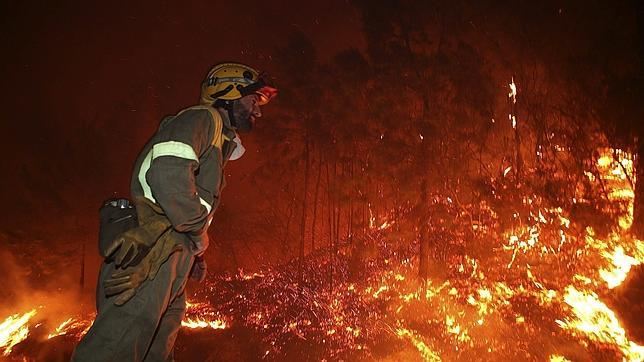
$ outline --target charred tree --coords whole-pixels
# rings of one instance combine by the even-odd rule
[[[318,202],[320,185],[321,181],[322,162],[321,151],[320,156],[318,162],[318,169],[315,188],[313,204],[313,213],[311,227],[311,251],[313,252],[315,249],[316,224],[317,218]]]
[[[418,206],[419,232],[419,278],[422,280],[426,280],[429,274],[430,243],[430,235],[428,218],[427,195],[427,190],[428,186],[426,177],[421,182],[421,200]]]
[[[644,140],[641,134],[638,138],[637,156],[635,165],[636,179],[634,186],[634,192],[635,194],[634,203],[633,222],[631,231],[635,237],[641,240],[644,239],[644,164]]]
[[[79,290],[81,294],[82,294],[84,290],[85,280],[85,258],[86,250],[85,241],[83,241],[81,251],[80,275],[79,284]]]
[[[285,252],[290,252],[289,237],[289,233],[290,225],[293,215],[294,206],[295,200],[296,199],[292,198],[288,210],[288,214],[287,218],[286,225],[282,239],[282,246]]]
[[[309,147],[309,142],[308,131],[305,137],[305,147],[304,151],[305,165],[305,169],[304,182],[302,204],[301,231],[299,250],[298,278],[298,282],[302,285],[302,265],[304,261],[305,250],[305,243],[306,229],[308,190],[309,176],[310,166]]]
[[[637,146],[636,171],[636,180],[634,188],[635,195],[632,231],[635,236],[639,239],[644,239],[644,124],[644,112],[642,109],[641,98],[644,93],[642,83],[644,80],[644,3],[637,1],[635,6],[637,23],[638,37],[638,42],[637,47],[640,60],[636,82],[639,86],[637,89],[639,94],[636,96],[638,109],[632,123],[636,125]]]

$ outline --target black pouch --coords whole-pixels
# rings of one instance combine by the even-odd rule
[[[99,210],[99,253],[105,259],[105,251],[110,244],[114,241],[117,236],[126,231],[134,228],[138,226],[138,220],[136,210],[133,204],[127,199],[116,199],[112,198],[105,201]]]

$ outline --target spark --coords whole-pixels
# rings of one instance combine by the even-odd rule
[[[514,81],[513,76],[511,82],[509,85],[510,91],[508,95],[509,98],[512,99],[513,103],[516,103],[517,89],[517,87]]]

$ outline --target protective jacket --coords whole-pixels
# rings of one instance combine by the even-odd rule
[[[176,231],[188,235],[194,252],[201,255],[208,245],[207,230],[211,222],[212,214],[219,204],[220,193],[225,184],[223,168],[236,146],[234,140],[236,134],[227,117],[223,117],[216,109],[208,106],[195,106],[163,119],[158,130],[147,143],[136,160],[131,181],[131,192],[132,198],[144,197],[162,208]]]

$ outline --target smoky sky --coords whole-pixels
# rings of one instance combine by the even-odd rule
[[[290,34],[297,32],[305,34],[316,47],[317,55],[323,59],[343,49],[362,46],[359,15],[348,2],[337,0],[321,3],[303,3],[295,1],[255,1],[231,2],[217,1],[93,2],[89,3],[66,1],[50,3],[31,1],[5,1],[1,6],[0,40],[5,50],[0,70],[3,83],[1,94],[1,161],[0,198],[6,207],[0,225],[5,232],[36,226],[54,228],[68,225],[91,230],[95,225],[95,211],[102,200],[112,195],[127,195],[133,160],[162,117],[194,104],[198,97],[200,81],[211,65],[224,61],[240,61],[269,72],[273,65],[272,52],[285,44]],[[231,173],[242,174],[253,168],[253,152],[258,152],[254,137],[245,139],[249,154],[243,162],[231,165]],[[224,200],[234,204],[237,185],[230,182]],[[266,109],[264,118],[270,122],[270,109]]]

